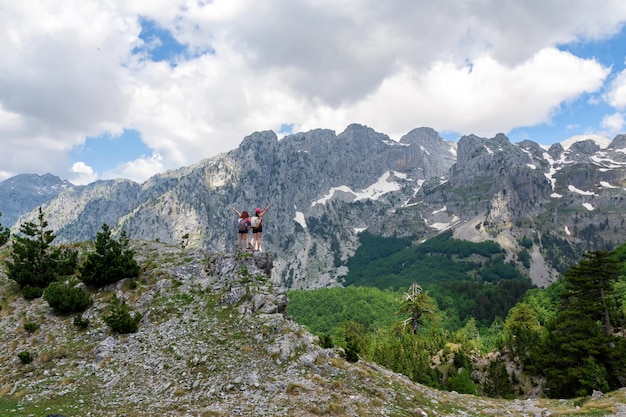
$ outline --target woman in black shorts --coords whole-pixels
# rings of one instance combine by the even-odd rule
[[[233,207],[232,209],[238,214],[239,218],[237,226],[238,234],[238,249],[242,250],[242,241],[245,236],[245,249],[248,250],[250,249],[249,244],[249,233],[248,233],[250,226],[250,217],[247,211],[240,212]]]
[[[254,251],[262,251],[261,242],[263,225],[262,218],[267,212],[271,205],[271,203],[263,210],[259,209],[261,208],[256,208],[255,212],[255,216],[251,218],[252,234],[252,245]]]

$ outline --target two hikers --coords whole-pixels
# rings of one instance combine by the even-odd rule
[[[262,251],[261,242],[263,227],[262,219],[269,209],[272,203],[271,203],[263,210],[257,207],[252,218],[247,211],[240,212],[233,207],[232,209],[239,216],[237,228],[238,232],[238,249],[242,250],[242,242],[245,238],[245,249],[247,250]],[[249,235],[248,231],[252,228],[252,248],[250,248],[249,239]]]

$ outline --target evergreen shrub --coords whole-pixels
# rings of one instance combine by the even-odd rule
[[[35,332],[39,327],[40,326],[36,323],[32,322],[28,322],[24,323],[24,330],[31,334]]]
[[[81,329],[86,329],[89,325],[89,319],[83,317],[79,315],[78,315],[74,317],[73,324],[77,327]]]
[[[322,334],[319,338],[320,338],[320,343],[322,348],[326,349],[333,348],[334,346],[334,344],[330,335],[326,334]]]
[[[43,293],[43,288],[30,286],[31,285],[27,285],[23,287],[21,291],[24,298],[32,300],[32,299],[36,299],[41,297]]]
[[[83,289],[75,287],[75,286],[68,282],[59,282],[58,281],[50,284],[44,291],[43,297],[48,303],[50,307],[60,314],[67,314],[81,312],[85,310],[93,304],[91,298]]]
[[[113,332],[123,334],[134,333],[138,331],[138,325],[142,318],[141,314],[137,312],[132,312],[131,308],[122,300],[114,296],[112,304],[108,307],[108,311],[103,318],[105,322]]]
[[[22,363],[23,364],[27,364],[31,363],[34,359],[34,356],[28,351],[23,351],[17,354],[18,357]]]

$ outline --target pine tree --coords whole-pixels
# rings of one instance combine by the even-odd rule
[[[102,286],[114,283],[125,278],[134,278],[140,275],[141,269],[137,262],[134,259],[134,252],[128,248],[129,242],[125,232],[122,232],[119,240],[112,239],[111,230],[107,224],[102,224],[102,231],[97,234],[95,244],[95,252],[89,254],[84,262],[80,267],[81,280],[87,285]]]
[[[565,285],[563,299],[565,309],[575,309],[592,319],[602,323],[606,335],[610,336],[612,332],[611,315],[615,313],[612,301],[612,294],[622,266],[608,251],[592,251],[584,254],[578,264],[565,271]]]
[[[40,206],[37,222],[25,222],[20,227],[20,234],[13,236],[13,241],[11,257],[6,263],[8,277],[17,282],[24,296],[28,298],[35,298],[40,296],[45,288],[59,277],[68,276],[74,274],[77,263],[77,253],[70,249],[52,246],[52,242],[56,237],[52,230],[47,230],[48,222],[44,220],[44,214]]]
[[[612,318],[616,312],[613,300],[613,285],[618,278],[621,265],[608,251],[593,251],[585,254],[579,263],[565,272],[565,285],[562,297],[561,310],[555,319],[548,326],[549,333],[542,351],[542,366],[546,376],[546,392],[551,397],[567,397],[588,395],[594,390],[607,391],[621,386],[619,379],[624,373],[626,367],[623,361],[626,345],[624,338],[616,337],[612,331]]]
[[[399,313],[407,313],[411,316],[403,321],[404,326],[410,324],[413,334],[417,334],[421,325],[425,324],[427,318],[433,316],[437,308],[434,299],[424,292],[419,284],[413,283],[407,292],[403,295],[400,307]]]

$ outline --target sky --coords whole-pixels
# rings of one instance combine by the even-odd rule
[[[547,146],[576,135],[599,134],[611,138],[626,131],[626,3],[622,0],[308,0],[0,0],[0,181],[21,173],[55,174],[79,186],[101,179],[128,178],[141,183],[154,174],[190,165],[237,147],[244,137],[256,131],[274,130],[278,137],[319,128],[332,129],[339,135],[351,122],[365,125],[396,140],[415,128],[425,126],[437,130],[444,139],[455,141],[467,134],[490,137],[503,132],[513,143],[528,139]]]

